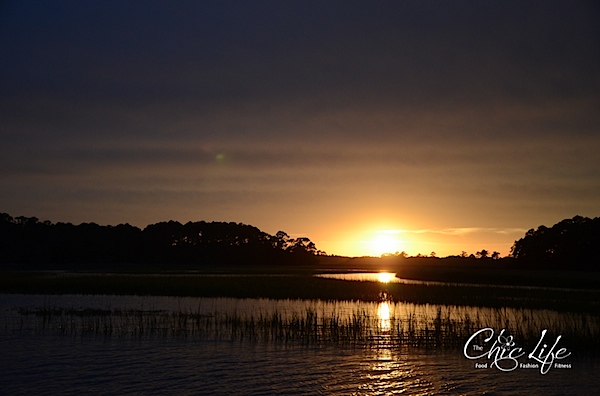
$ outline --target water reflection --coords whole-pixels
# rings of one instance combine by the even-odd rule
[[[358,273],[338,273],[318,274],[314,276],[318,277],[350,281],[364,281],[384,283],[399,283],[402,281],[398,278],[397,278],[395,273],[383,272],[373,273],[363,272]]]
[[[593,291],[590,289],[578,289],[558,287],[536,286],[526,285],[504,284],[465,283],[459,282],[453,282],[435,281],[408,279],[399,277],[396,273],[380,272],[355,272],[351,273],[332,273],[316,274],[313,276],[318,277],[350,281],[365,281],[385,283],[397,283],[413,285],[436,286],[452,286],[469,287],[486,288],[490,287],[513,290],[544,290],[549,292],[556,291]]]
[[[65,389],[71,394],[164,394],[166,388],[170,394],[191,394],[230,395],[234,394],[353,395],[424,395],[541,394],[546,395],[593,394],[598,387],[598,362],[584,361],[572,370],[565,370],[544,376],[535,370],[518,370],[509,374],[486,370],[477,370],[456,351],[428,352],[421,349],[383,348],[352,348],[324,346],[284,345],[279,346],[268,343],[205,342],[187,338],[152,338],[131,340],[115,337],[50,337],[31,334],[3,337],[2,344],[0,386],[3,394],[63,394]]]
[[[379,323],[380,328],[382,332],[387,332],[391,331],[391,313],[390,315],[391,309],[390,302],[386,301],[378,303],[377,312],[377,316]]]
[[[126,296],[38,295],[3,295],[0,301],[0,334],[25,333],[40,334],[45,332],[72,335],[96,335],[120,337],[189,336],[204,340],[223,340],[283,342],[362,344],[378,347],[387,347],[397,345],[414,345],[459,347],[477,330],[488,327],[519,333],[519,338],[522,342],[539,339],[541,329],[548,328],[552,333],[562,335],[565,340],[589,347],[598,345],[596,340],[600,339],[600,316],[575,314],[544,310],[449,306],[430,304],[421,305],[394,301],[383,291],[378,302],[305,300],[291,300]]]
[[[361,382],[355,395],[375,395],[408,394],[430,395],[437,394],[431,380],[436,375],[432,370],[423,371],[420,366],[415,364],[410,355],[405,351],[400,351],[389,348],[379,348],[364,356],[371,361],[357,381]]]
[[[379,282],[384,283],[389,283],[395,278],[395,274],[386,272],[382,272],[378,274],[378,278]]]
[[[509,375],[495,371],[474,369],[459,350],[414,347],[413,340],[423,340],[424,329],[433,329],[440,320],[442,334],[449,334],[453,339],[464,340],[475,330],[485,327],[502,328],[508,324],[521,333],[519,341],[537,340],[541,328],[547,327],[571,342],[582,336],[591,342],[599,338],[600,318],[595,315],[582,316],[544,310],[423,305],[391,301],[383,292],[379,302],[336,301],[127,296],[39,295],[2,295],[0,302],[1,366],[9,370],[0,377],[0,388],[7,394],[36,394],[43,386],[46,393],[59,393],[67,383],[73,393],[119,393],[124,391],[152,394],[169,387],[172,394],[194,394],[201,387],[206,394],[330,394],[334,395],[437,394],[507,394],[572,394],[574,389],[590,395],[597,386],[598,362],[582,362],[570,370],[555,371],[544,377],[536,370],[519,370]],[[354,329],[370,337],[361,348],[348,344]],[[65,362],[70,362],[78,370],[65,370]],[[572,333],[575,326],[587,335]],[[82,337],[63,336],[77,333]]]

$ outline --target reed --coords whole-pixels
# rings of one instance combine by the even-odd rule
[[[321,312],[311,307],[298,311],[275,310],[271,312],[222,312],[142,310],[76,309],[54,308],[20,309],[10,325],[5,323],[4,331],[44,333],[50,332],[73,336],[134,337],[181,337],[209,340],[311,345],[332,344],[373,347],[397,347],[406,346],[435,349],[460,348],[473,333],[482,328],[491,327],[498,331],[504,327],[518,340],[525,342],[534,342],[539,338],[541,329],[547,329],[556,335],[562,335],[569,348],[592,355],[600,352],[600,317],[576,313],[560,313],[542,310],[497,308],[475,311],[458,306],[429,306],[424,309],[406,311],[395,303],[391,303],[390,318],[383,318],[363,310],[357,309],[349,315],[332,312]]]

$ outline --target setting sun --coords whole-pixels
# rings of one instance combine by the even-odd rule
[[[376,232],[376,234],[369,242],[369,246],[370,254],[377,256],[387,253],[392,253],[399,252],[403,250],[403,242],[396,236],[401,232],[397,230],[381,230]]]

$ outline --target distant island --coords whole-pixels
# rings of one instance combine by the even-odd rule
[[[93,223],[84,223],[77,225],[69,223],[42,221],[35,217],[13,217],[5,213],[0,213],[0,265],[4,268],[33,269],[185,269],[204,268],[213,266],[306,265],[315,264],[327,256],[307,237],[293,238],[283,231],[271,235],[253,226],[234,222],[187,222],[167,221],[149,225],[143,229],[127,224],[103,226]],[[534,269],[599,270],[600,218],[575,217],[563,220],[551,227],[542,226],[528,231],[525,236],[514,243],[509,258],[500,258],[483,250],[475,256],[471,255],[452,256],[435,260],[491,262]],[[410,260],[431,261],[431,257],[418,256]],[[405,259],[406,255],[395,256],[391,254],[386,257]]]

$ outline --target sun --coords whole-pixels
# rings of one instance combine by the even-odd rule
[[[374,238],[371,242],[371,246],[374,251],[382,253],[394,252],[396,241],[392,235],[380,235]]]
[[[397,236],[400,232],[396,230],[381,230],[376,232],[374,237],[369,241],[369,249],[371,254],[378,256],[388,253],[393,253],[398,252],[403,250],[403,244],[401,240]]]

